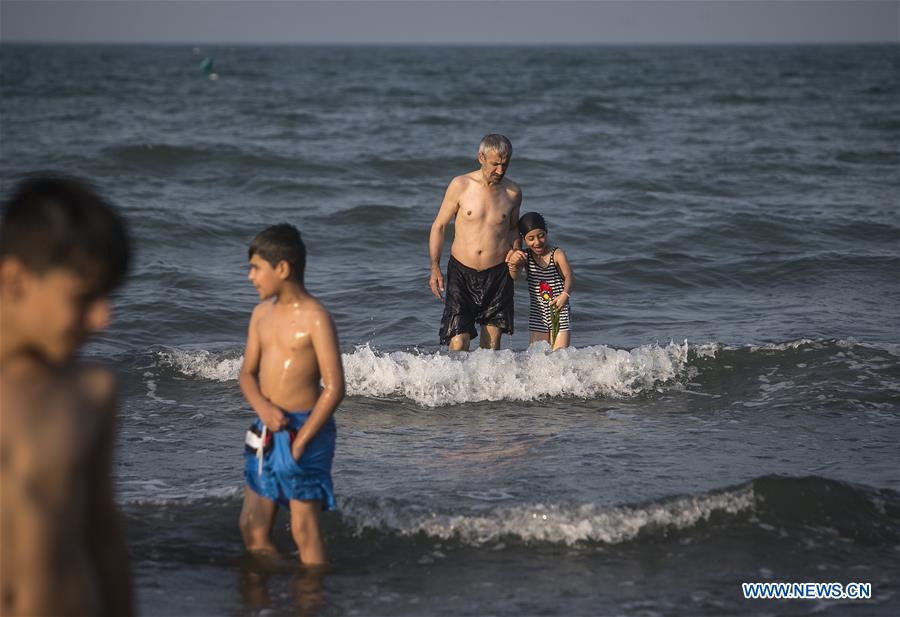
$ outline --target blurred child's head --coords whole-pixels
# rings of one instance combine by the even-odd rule
[[[247,277],[259,293],[262,300],[278,294],[283,283],[289,281],[302,286],[304,281],[304,274],[306,258],[306,249],[299,232],[294,226],[287,224],[278,224],[265,229],[254,238],[249,248],[250,271]]]
[[[65,176],[48,175],[31,177],[17,184],[3,205],[0,227],[0,295],[3,301],[4,322],[14,329],[17,342],[53,362],[64,361],[73,354],[88,335],[107,326],[110,314],[108,295],[124,281],[130,257],[129,239],[123,222],[113,207],[86,182]]]
[[[537,255],[543,254],[548,249],[547,240],[547,227],[544,219],[542,215],[536,212],[528,212],[521,217],[518,224],[519,232],[527,248]]]

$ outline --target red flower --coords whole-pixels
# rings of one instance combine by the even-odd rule
[[[539,294],[542,299],[549,302],[553,299],[553,294],[551,286],[545,281],[541,281],[539,287]]]

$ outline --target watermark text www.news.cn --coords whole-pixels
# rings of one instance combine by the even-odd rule
[[[742,591],[745,599],[832,599],[836,600],[857,599],[870,599],[872,595],[872,583],[851,582],[844,584],[836,582],[781,583],[765,582],[752,582],[750,583],[742,583]]]

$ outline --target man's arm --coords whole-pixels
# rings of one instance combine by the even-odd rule
[[[287,420],[283,411],[266,399],[261,392],[258,379],[258,375],[261,352],[258,330],[258,322],[264,305],[260,304],[253,311],[248,329],[247,343],[239,376],[239,382],[240,388],[245,398],[257,414],[262,422],[271,431],[276,432],[287,426]]]
[[[522,200],[522,193],[521,189],[517,184],[513,184],[513,193],[512,197],[514,205],[510,213],[510,217],[508,235],[508,243],[511,248],[507,253],[507,262],[513,256],[514,252],[520,250],[521,238],[518,232],[518,223],[520,216],[520,212]]]
[[[311,342],[314,350],[323,387],[309,417],[298,432],[292,444],[292,454],[295,460],[299,460],[306,446],[333,413],[345,395],[344,373],[336,329],[329,313],[323,307],[312,317],[313,321],[310,330]]]
[[[519,266],[511,262],[507,264],[510,277],[514,280],[517,280],[519,275]]]
[[[527,258],[524,252],[520,249],[515,248],[509,252],[506,262],[510,276],[513,280],[517,280],[521,268],[526,262]]]
[[[447,228],[457,214],[459,207],[459,201],[464,180],[457,176],[449,184],[438,213],[432,225],[429,238],[430,276],[429,282],[432,292],[438,299],[442,299],[442,295],[444,291],[444,282],[440,267],[440,260],[445,239],[445,233]]]
[[[92,370],[87,378],[90,397],[97,406],[96,412],[101,414],[101,430],[90,459],[89,480],[89,511],[87,517],[87,541],[104,603],[99,614],[111,617],[130,616],[134,614],[131,581],[126,547],[120,527],[113,494],[112,471],[113,449],[117,410],[115,386],[112,376],[104,371]]]

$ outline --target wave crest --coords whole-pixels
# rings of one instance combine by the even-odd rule
[[[591,502],[520,503],[475,509],[466,507],[368,495],[340,498],[336,534],[347,539],[367,534],[415,540],[417,535],[477,546],[507,542],[542,542],[572,546],[583,544],[615,544],[661,538],[709,525],[733,537],[735,530],[744,529],[739,535],[762,532],[775,535],[779,543],[792,536],[794,542],[832,540],[890,547],[900,541],[900,493],[892,489],[860,485],[816,476],[796,477],[767,474],[740,484],[689,494],[674,495],[637,503],[600,504]],[[217,487],[200,482],[190,487],[176,487],[159,480],[125,482],[136,495],[124,501],[125,510],[138,520],[175,508],[180,512],[174,520],[205,520],[230,525],[241,498],[239,486]]]
[[[900,346],[893,344],[872,344],[853,341],[799,339],[789,342],[736,346],[714,342],[689,346],[687,342],[645,345],[629,350],[616,349],[602,345],[564,349],[551,353],[547,343],[538,343],[523,351],[502,350],[498,351],[478,350],[468,353],[408,351],[380,351],[366,344],[342,355],[348,396],[407,399],[423,407],[432,407],[494,401],[532,401],[557,397],[590,398],[623,398],[681,388],[713,366],[738,367],[737,371],[750,371],[755,380],[762,362],[795,367],[800,353],[803,363],[812,366],[840,364],[855,373],[868,367],[880,375],[884,370],[881,365],[900,355]],[[155,352],[160,366],[171,367],[184,376],[223,382],[237,379],[242,359],[238,350],[212,352],[204,350],[169,349]],[[848,351],[860,357],[847,358]]]
[[[565,349],[552,353],[546,343],[534,345],[524,352],[479,350],[461,354],[419,353],[403,351],[381,353],[365,345],[343,356],[348,394],[375,397],[404,397],[426,407],[499,400],[528,401],[551,397],[569,396],[583,398],[632,396],[647,391],[657,390],[680,375],[687,364],[688,345],[680,344],[642,346],[630,351],[598,346]]]
[[[348,395],[382,398],[389,397],[406,398],[426,407],[499,400],[526,401],[565,396],[585,398],[631,396],[645,392],[659,390],[682,374],[688,362],[688,343],[642,346],[629,351],[600,346],[564,349],[551,353],[547,343],[539,343],[524,351],[489,351],[480,349],[470,353],[451,354],[402,351],[380,352],[366,345],[342,356]],[[171,350],[157,352],[161,365],[172,367],[184,375],[223,382],[237,379],[242,361],[232,353],[214,353],[204,350]]]
[[[590,503],[577,505],[541,504],[499,507],[480,515],[450,514],[424,511],[390,499],[365,500],[350,498],[341,503],[341,519],[358,533],[373,530],[407,536],[422,533],[430,537],[459,540],[464,543],[478,545],[512,536],[524,541],[536,541],[572,545],[583,542],[614,544],[628,541],[646,533],[654,534],[689,528],[708,520],[716,512],[733,515],[754,507],[756,498],[751,484],[731,490],[680,497],[641,505],[605,506]]]
[[[183,375],[190,377],[197,377],[213,381],[223,382],[237,379],[243,359],[243,355],[236,357],[232,354],[215,354],[209,351],[201,350],[170,349],[157,352],[160,365],[174,368]]]

